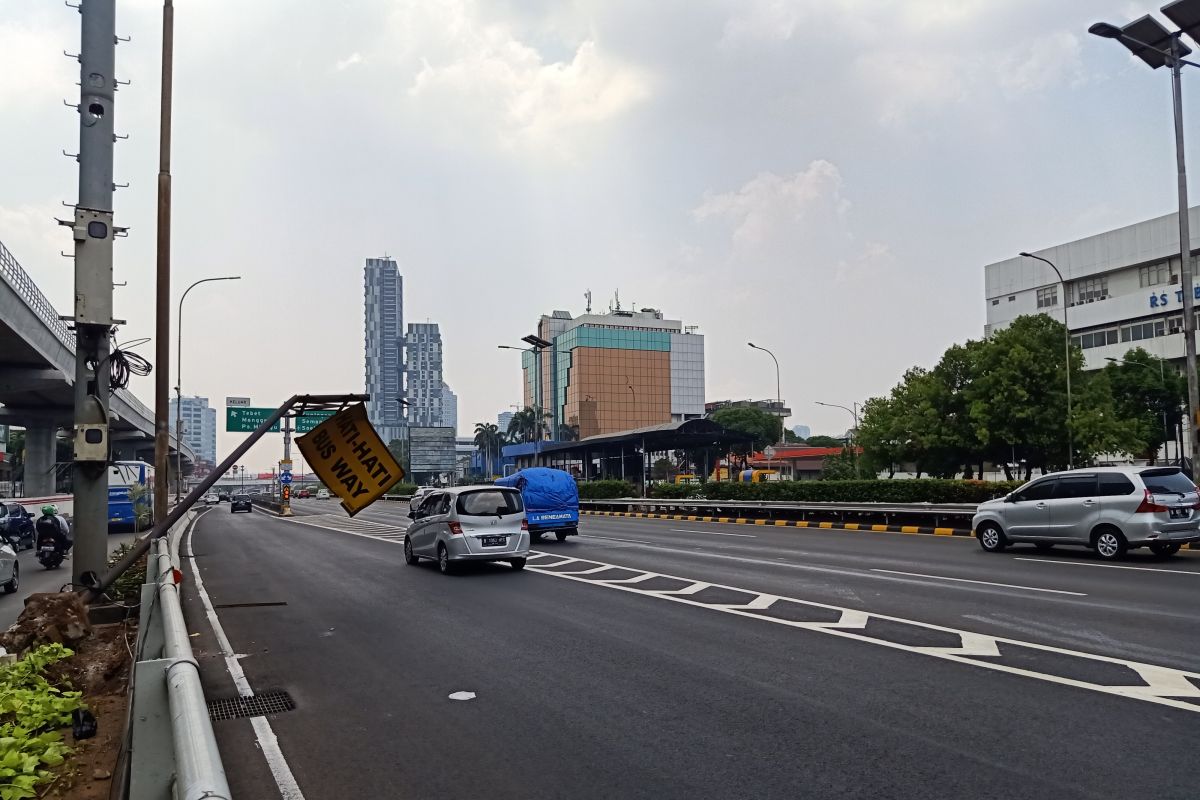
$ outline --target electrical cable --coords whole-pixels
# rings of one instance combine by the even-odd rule
[[[120,345],[114,346],[108,358],[110,378],[110,393],[128,386],[131,376],[135,375],[141,377],[147,376],[153,371],[153,366],[147,359],[136,353],[132,352],[132,348],[148,342],[150,338],[143,338]]]

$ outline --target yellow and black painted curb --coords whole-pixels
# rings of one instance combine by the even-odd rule
[[[973,535],[972,530],[958,528],[842,522],[793,520],[735,517],[724,517],[655,513],[582,510],[580,514],[596,516],[623,517],[751,525],[773,527],[787,527],[852,531],[881,532],[969,537]]]

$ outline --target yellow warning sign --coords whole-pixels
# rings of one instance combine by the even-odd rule
[[[343,508],[352,516],[368,506],[404,477],[404,472],[368,421],[365,406],[359,404],[345,409],[317,425],[312,431],[297,439],[297,445],[312,469],[327,487],[341,498]]]

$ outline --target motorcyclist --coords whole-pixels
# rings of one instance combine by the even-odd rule
[[[39,541],[44,534],[52,536],[56,547],[64,553],[69,552],[73,544],[73,537],[69,523],[59,514],[56,505],[48,504],[42,507],[42,516],[37,521],[35,527]]]

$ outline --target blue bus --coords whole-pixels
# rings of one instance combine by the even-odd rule
[[[108,489],[108,518],[110,531],[116,528],[130,528],[135,531],[147,526],[153,517],[153,496],[154,470],[153,465],[140,461],[116,461],[109,464]]]
[[[531,542],[539,540],[544,533],[554,533],[559,541],[564,541],[567,536],[578,534],[579,514],[579,502],[578,487],[574,478],[565,471],[542,467],[531,467],[494,481],[496,485],[516,488],[521,490]]]

